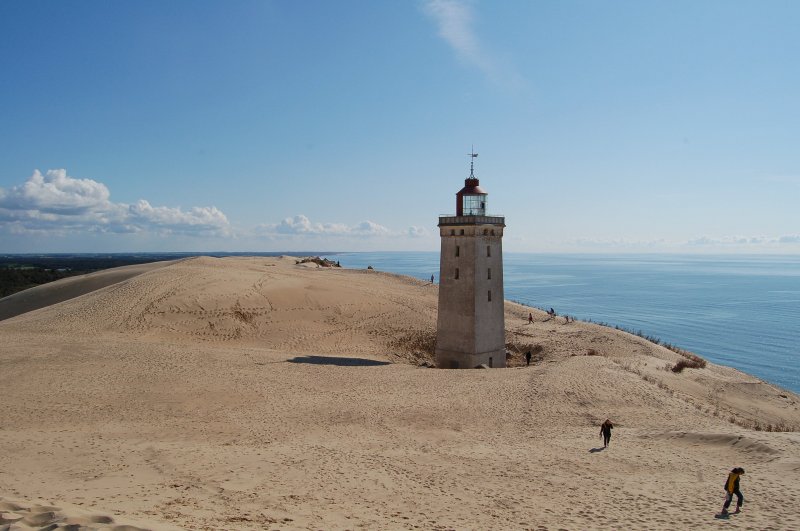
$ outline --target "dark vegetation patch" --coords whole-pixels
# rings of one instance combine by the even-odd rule
[[[696,359],[691,358],[687,357],[678,361],[671,369],[673,373],[681,373],[684,368],[704,368],[706,365],[706,361],[692,354]]]
[[[83,274],[83,271],[65,271],[46,269],[35,267],[16,268],[0,267],[0,298],[43,284],[51,282],[75,275]]]
[[[314,263],[322,267],[341,267],[338,261],[335,261],[324,258],[317,256],[312,257],[306,257],[296,261],[296,264],[310,263]]]
[[[434,362],[435,354],[436,332],[434,327],[429,329],[412,331],[394,338],[390,342],[390,348],[397,352],[399,356],[415,363],[422,361]]]
[[[524,343],[513,340],[505,344],[507,366],[520,366],[526,364],[525,355],[527,352],[531,352],[531,363],[537,363],[543,361],[545,348],[540,344],[536,344]]]

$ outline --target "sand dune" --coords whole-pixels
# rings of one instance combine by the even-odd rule
[[[0,505],[5,521],[34,514],[36,504],[54,506],[43,525],[74,523],[101,528],[129,525],[152,528],[229,529],[543,529],[700,528],[723,525],[713,517],[722,505],[722,482],[732,466],[744,466],[745,511],[723,523],[731,528],[799,529],[800,517],[792,508],[800,498],[800,433],[762,431],[767,428],[800,426],[800,398],[728,367],[667,371],[680,355],[628,334],[582,322],[568,323],[533,309],[536,322],[527,325],[528,308],[506,302],[509,370],[451,371],[418,368],[418,361],[430,359],[436,316],[437,287],[421,281],[378,272],[307,267],[286,258],[195,258],[166,265],[0,323],[0,384],[5,391],[0,407],[0,503],[16,503],[21,509]],[[611,446],[602,450],[597,427],[608,416],[616,423]],[[539,344],[542,350],[531,367],[524,367],[523,353]],[[93,522],[99,516],[111,518],[111,523]]]
[[[109,269],[78,276],[65,278],[48,284],[35,287],[0,299],[0,320],[6,319],[41,308],[53,305],[97,290],[123,281],[145,272],[165,266],[173,262],[153,262]]]

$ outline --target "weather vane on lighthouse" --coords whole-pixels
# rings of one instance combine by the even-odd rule
[[[478,155],[479,154],[474,152],[474,144],[471,149],[471,153],[467,155],[471,156],[470,167],[470,178],[475,178],[474,175],[474,160]]]

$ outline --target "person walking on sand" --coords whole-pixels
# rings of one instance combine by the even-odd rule
[[[604,444],[604,449],[609,445],[611,436],[611,430],[613,429],[613,425],[609,419],[606,419],[601,426],[600,432],[600,436],[602,437]]]
[[[533,318],[532,313],[529,313],[528,322],[528,324],[531,324],[533,322]]]
[[[740,477],[746,472],[740,466],[732,469],[727,478],[724,486],[726,494],[726,498],[724,504],[721,514],[726,516],[728,513],[728,509],[731,503],[734,493],[737,497],[737,505],[734,514],[738,514],[741,510],[744,499],[739,487],[740,483]]]
[[[434,275],[431,275],[430,282],[432,285],[434,282]]]
[[[528,366],[530,365],[531,357],[531,351],[527,351],[525,354],[526,364]]]

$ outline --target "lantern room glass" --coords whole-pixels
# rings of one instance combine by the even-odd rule
[[[464,195],[462,198],[463,215],[485,215],[486,211],[487,197],[486,195]]]

